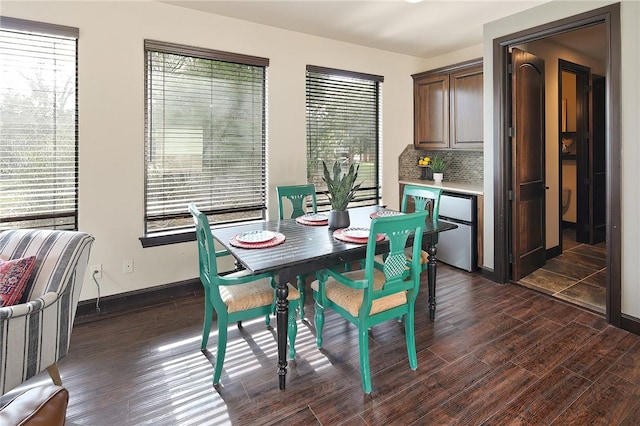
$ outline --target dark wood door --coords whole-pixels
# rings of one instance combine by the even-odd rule
[[[534,55],[514,48],[511,54],[512,135],[511,140],[512,167],[511,196],[511,252],[512,258],[511,279],[516,281],[544,265],[546,257],[545,238],[545,143],[544,94],[545,88],[544,61]]]
[[[483,67],[476,67],[452,73],[450,77],[450,147],[457,149],[483,149]]]
[[[592,135],[590,147],[590,162],[589,175],[591,183],[590,194],[589,243],[594,244],[605,241],[606,237],[606,120],[605,116],[606,98],[606,92],[605,77],[593,74],[591,85],[591,122],[590,134]]]
[[[449,74],[415,78],[414,83],[414,146],[419,149],[445,148],[449,147]]]

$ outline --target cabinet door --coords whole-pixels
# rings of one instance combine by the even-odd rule
[[[414,81],[414,144],[417,149],[449,148],[449,75],[436,75],[434,76],[416,78]]]
[[[450,77],[450,102],[451,106],[450,129],[450,147],[460,149],[483,149],[483,74],[482,67],[477,67],[452,73]]]

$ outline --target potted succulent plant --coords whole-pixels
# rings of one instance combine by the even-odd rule
[[[443,178],[443,173],[446,168],[446,164],[442,158],[438,156],[432,156],[429,166],[433,172],[434,182],[442,182]]]
[[[348,227],[350,223],[349,215],[347,209],[348,204],[355,197],[356,191],[360,188],[361,184],[355,184],[360,165],[355,166],[351,164],[347,173],[343,173],[339,161],[334,162],[331,174],[327,167],[326,162],[322,161],[324,173],[323,180],[327,183],[328,196],[332,209],[329,215],[328,223],[330,229]]]

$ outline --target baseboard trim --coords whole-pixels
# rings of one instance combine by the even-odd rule
[[[640,335],[640,319],[634,317],[626,314],[621,314],[621,320],[620,324],[621,328],[630,332],[637,335]]]
[[[150,306],[169,302],[176,298],[191,295],[199,295],[204,293],[203,288],[199,278],[186,280],[134,291],[116,294],[100,298],[99,305],[100,309],[99,313],[96,308],[96,299],[85,300],[78,303],[76,314],[75,323],[81,323],[90,322],[101,319],[130,310],[144,308]]]
[[[548,260],[558,256],[563,253],[560,247],[561,246],[556,246],[546,250],[546,259]]]
[[[494,271],[492,268],[488,268],[484,266],[481,269],[481,273],[483,277],[488,279],[494,282],[500,282],[496,279]]]

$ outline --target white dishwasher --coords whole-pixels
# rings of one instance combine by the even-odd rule
[[[456,229],[443,232],[439,234],[436,255],[437,259],[445,263],[471,272],[475,269],[476,263],[477,217],[477,196],[455,193],[443,192],[440,199],[439,220],[457,225]]]

